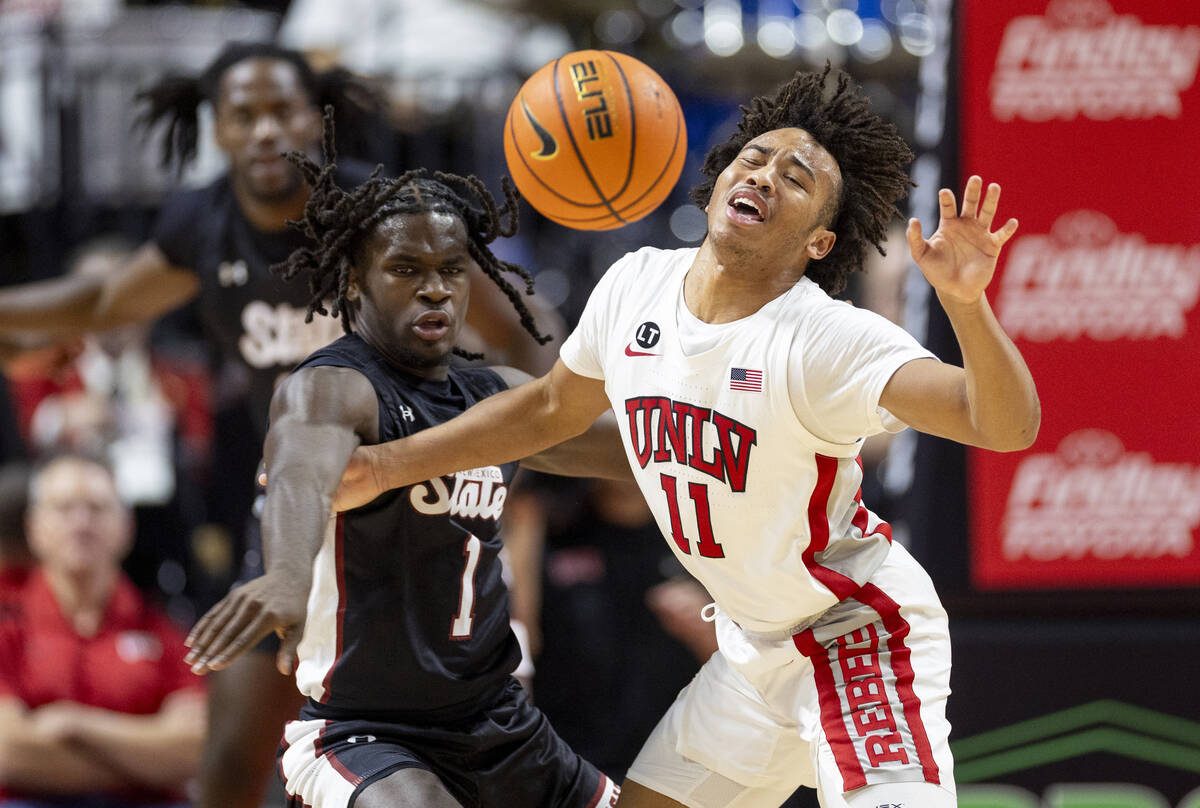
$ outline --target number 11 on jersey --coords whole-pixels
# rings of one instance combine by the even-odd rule
[[[706,485],[698,482],[688,482],[688,495],[694,504],[697,528],[699,533],[697,547],[701,556],[711,558],[724,558],[723,547],[714,539]],[[670,519],[672,539],[683,553],[690,554],[690,542],[683,532],[677,493],[677,481],[675,477],[667,474],[660,474],[660,484],[666,496]]]

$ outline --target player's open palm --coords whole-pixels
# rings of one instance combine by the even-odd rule
[[[906,234],[913,259],[940,296],[966,303],[973,303],[978,300],[992,279],[1001,249],[1017,230],[1018,222],[1011,217],[1000,229],[993,232],[991,228],[997,209],[1001,190],[998,184],[990,183],[980,205],[982,179],[973,175],[966,184],[961,211],[957,209],[954,193],[946,188],[939,191],[939,226],[928,240],[924,239],[919,221],[911,218]]]
[[[273,631],[280,636],[282,643],[277,660],[277,667],[285,676],[291,673],[298,645],[304,630],[308,589],[268,573],[237,587],[209,610],[194,626],[185,643],[190,649],[185,659],[195,673],[222,669]]]

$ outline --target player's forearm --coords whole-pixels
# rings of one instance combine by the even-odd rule
[[[1026,448],[1034,442],[1040,425],[1040,404],[1033,378],[1021,354],[1002,328],[984,295],[972,305],[938,296],[952,325],[962,353],[966,378],[966,401],[972,426],[979,437],[978,445],[998,451],[1012,451]]]
[[[595,417],[582,415],[556,394],[549,375],[487,398],[454,419],[406,438],[365,448],[370,454],[370,462],[384,491],[462,470],[506,463],[527,457],[583,432]]]
[[[82,715],[77,727],[75,740],[90,756],[103,762],[136,783],[156,788],[179,789],[197,770],[202,752],[206,719],[204,698],[199,692],[174,694],[159,713],[145,716],[133,715],[98,709],[89,709]]]
[[[103,282],[98,278],[74,275],[15,286],[0,290],[0,333],[11,335],[26,332],[40,334],[65,335],[81,334],[96,327],[95,315],[102,291]]]

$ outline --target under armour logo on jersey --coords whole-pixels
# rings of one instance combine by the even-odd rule
[[[874,808],[902,808],[903,804],[901,803],[896,803],[892,804],[888,803],[882,803]]]
[[[406,405],[400,404],[398,407],[401,417],[405,420],[411,422],[415,421],[413,410]]]
[[[248,267],[245,261],[240,259],[232,262],[222,262],[218,267],[218,280],[221,286],[225,287],[236,286],[244,286],[248,281]]]
[[[373,735],[368,734],[366,735],[355,735],[347,738],[347,743],[353,744],[362,743],[369,743],[377,741],[377,737]]]

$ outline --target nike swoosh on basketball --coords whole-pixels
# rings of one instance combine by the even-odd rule
[[[632,350],[632,343],[628,343],[625,349],[625,354],[630,357],[645,356],[661,356],[661,354]]]
[[[540,151],[530,152],[530,156],[536,159],[548,159],[554,156],[558,151],[556,139],[533,115],[522,97],[521,102],[522,109],[528,121],[542,142]]]

